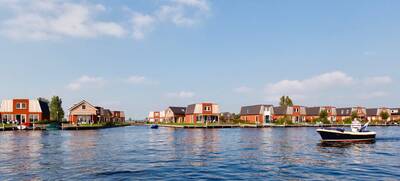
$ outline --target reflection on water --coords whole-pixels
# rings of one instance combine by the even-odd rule
[[[338,179],[349,180],[377,180],[395,179],[400,177],[400,155],[398,151],[400,147],[400,127],[392,127],[384,128],[376,127],[370,128],[379,133],[376,143],[321,143],[319,137],[314,128],[294,128],[284,129],[276,128],[254,129],[186,129],[161,128],[156,130],[145,127],[126,127],[102,130],[74,131],[28,131],[0,132],[0,180],[8,179],[15,180],[57,180],[61,179],[72,180],[99,179],[109,180],[138,179],[149,180],[154,179],[165,180],[204,179],[256,180],[275,179],[288,180],[297,179],[330,180]]]

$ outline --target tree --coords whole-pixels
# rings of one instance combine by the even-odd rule
[[[356,118],[358,118],[358,114],[357,111],[353,111],[351,114],[351,119],[354,120]]]
[[[293,106],[293,102],[289,96],[282,96],[280,99],[280,106]]]
[[[328,120],[328,112],[326,110],[322,110],[319,114],[319,118],[323,120]]]
[[[53,121],[61,121],[64,117],[64,111],[62,107],[62,100],[58,96],[54,96],[51,98],[50,107],[50,119]]]
[[[381,111],[380,114],[380,118],[381,116],[382,120],[386,121],[384,122],[386,123],[388,118],[390,117],[389,113],[386,111]]]

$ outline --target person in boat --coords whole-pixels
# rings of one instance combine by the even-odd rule
[[[352,132],[364,132],[368,131],[366,130],[370,122],[369,120],[364,126],[362,126],[360,121],[356,119],[354,119],[351,125],[351,128]]]
[[[351,128],[352,132],[359,132],[361,128],[361,125],[360,120],[359,122],[357,118],[356,118],[352,121]]]

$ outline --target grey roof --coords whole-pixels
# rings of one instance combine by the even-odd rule
[[[306,115],[313,116],[319,116],[321,108],[319,107],[306,107]]]
[[[185,115],[186,111],[186,107],[169,107],[174,114],[177,115]]]
[[[366,109],[366,112],[367,116],[377,116],[378,114],[378,109],[376,108],[368,108],[370,109]]]
[[[186,113],[184,114],[193,114],[195,110],[196,104],[191,104],[193,105],[188,105],[186,109]]]
[[[336,111],[337,116],[350,116],[352,112],[352,108],[337,108]]]
[[[48,101],[40,99],[38,99],[42,112],[43,117],[47,117],[46,118],[50,116],[49,104]]]
[[[287,113],[287,108],[289,107],[284,106],[280,106],[278,107],[273,107],[274,114],[277,115],[286,115]]]
[[[245,106],[241,107],[240,115],[258,115],[262,112],[261,111],[262,106],[273,106],[271,105],[254,105],[250,106]]]

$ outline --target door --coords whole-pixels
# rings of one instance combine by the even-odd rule
[[[266,115],[264,120],[266,120],[263,122],[267,123],[270,123],[270,115]]]
[[[16,114],[15,119],[18,123],[19,125],[21,122],[21,115],[17,115]]]

